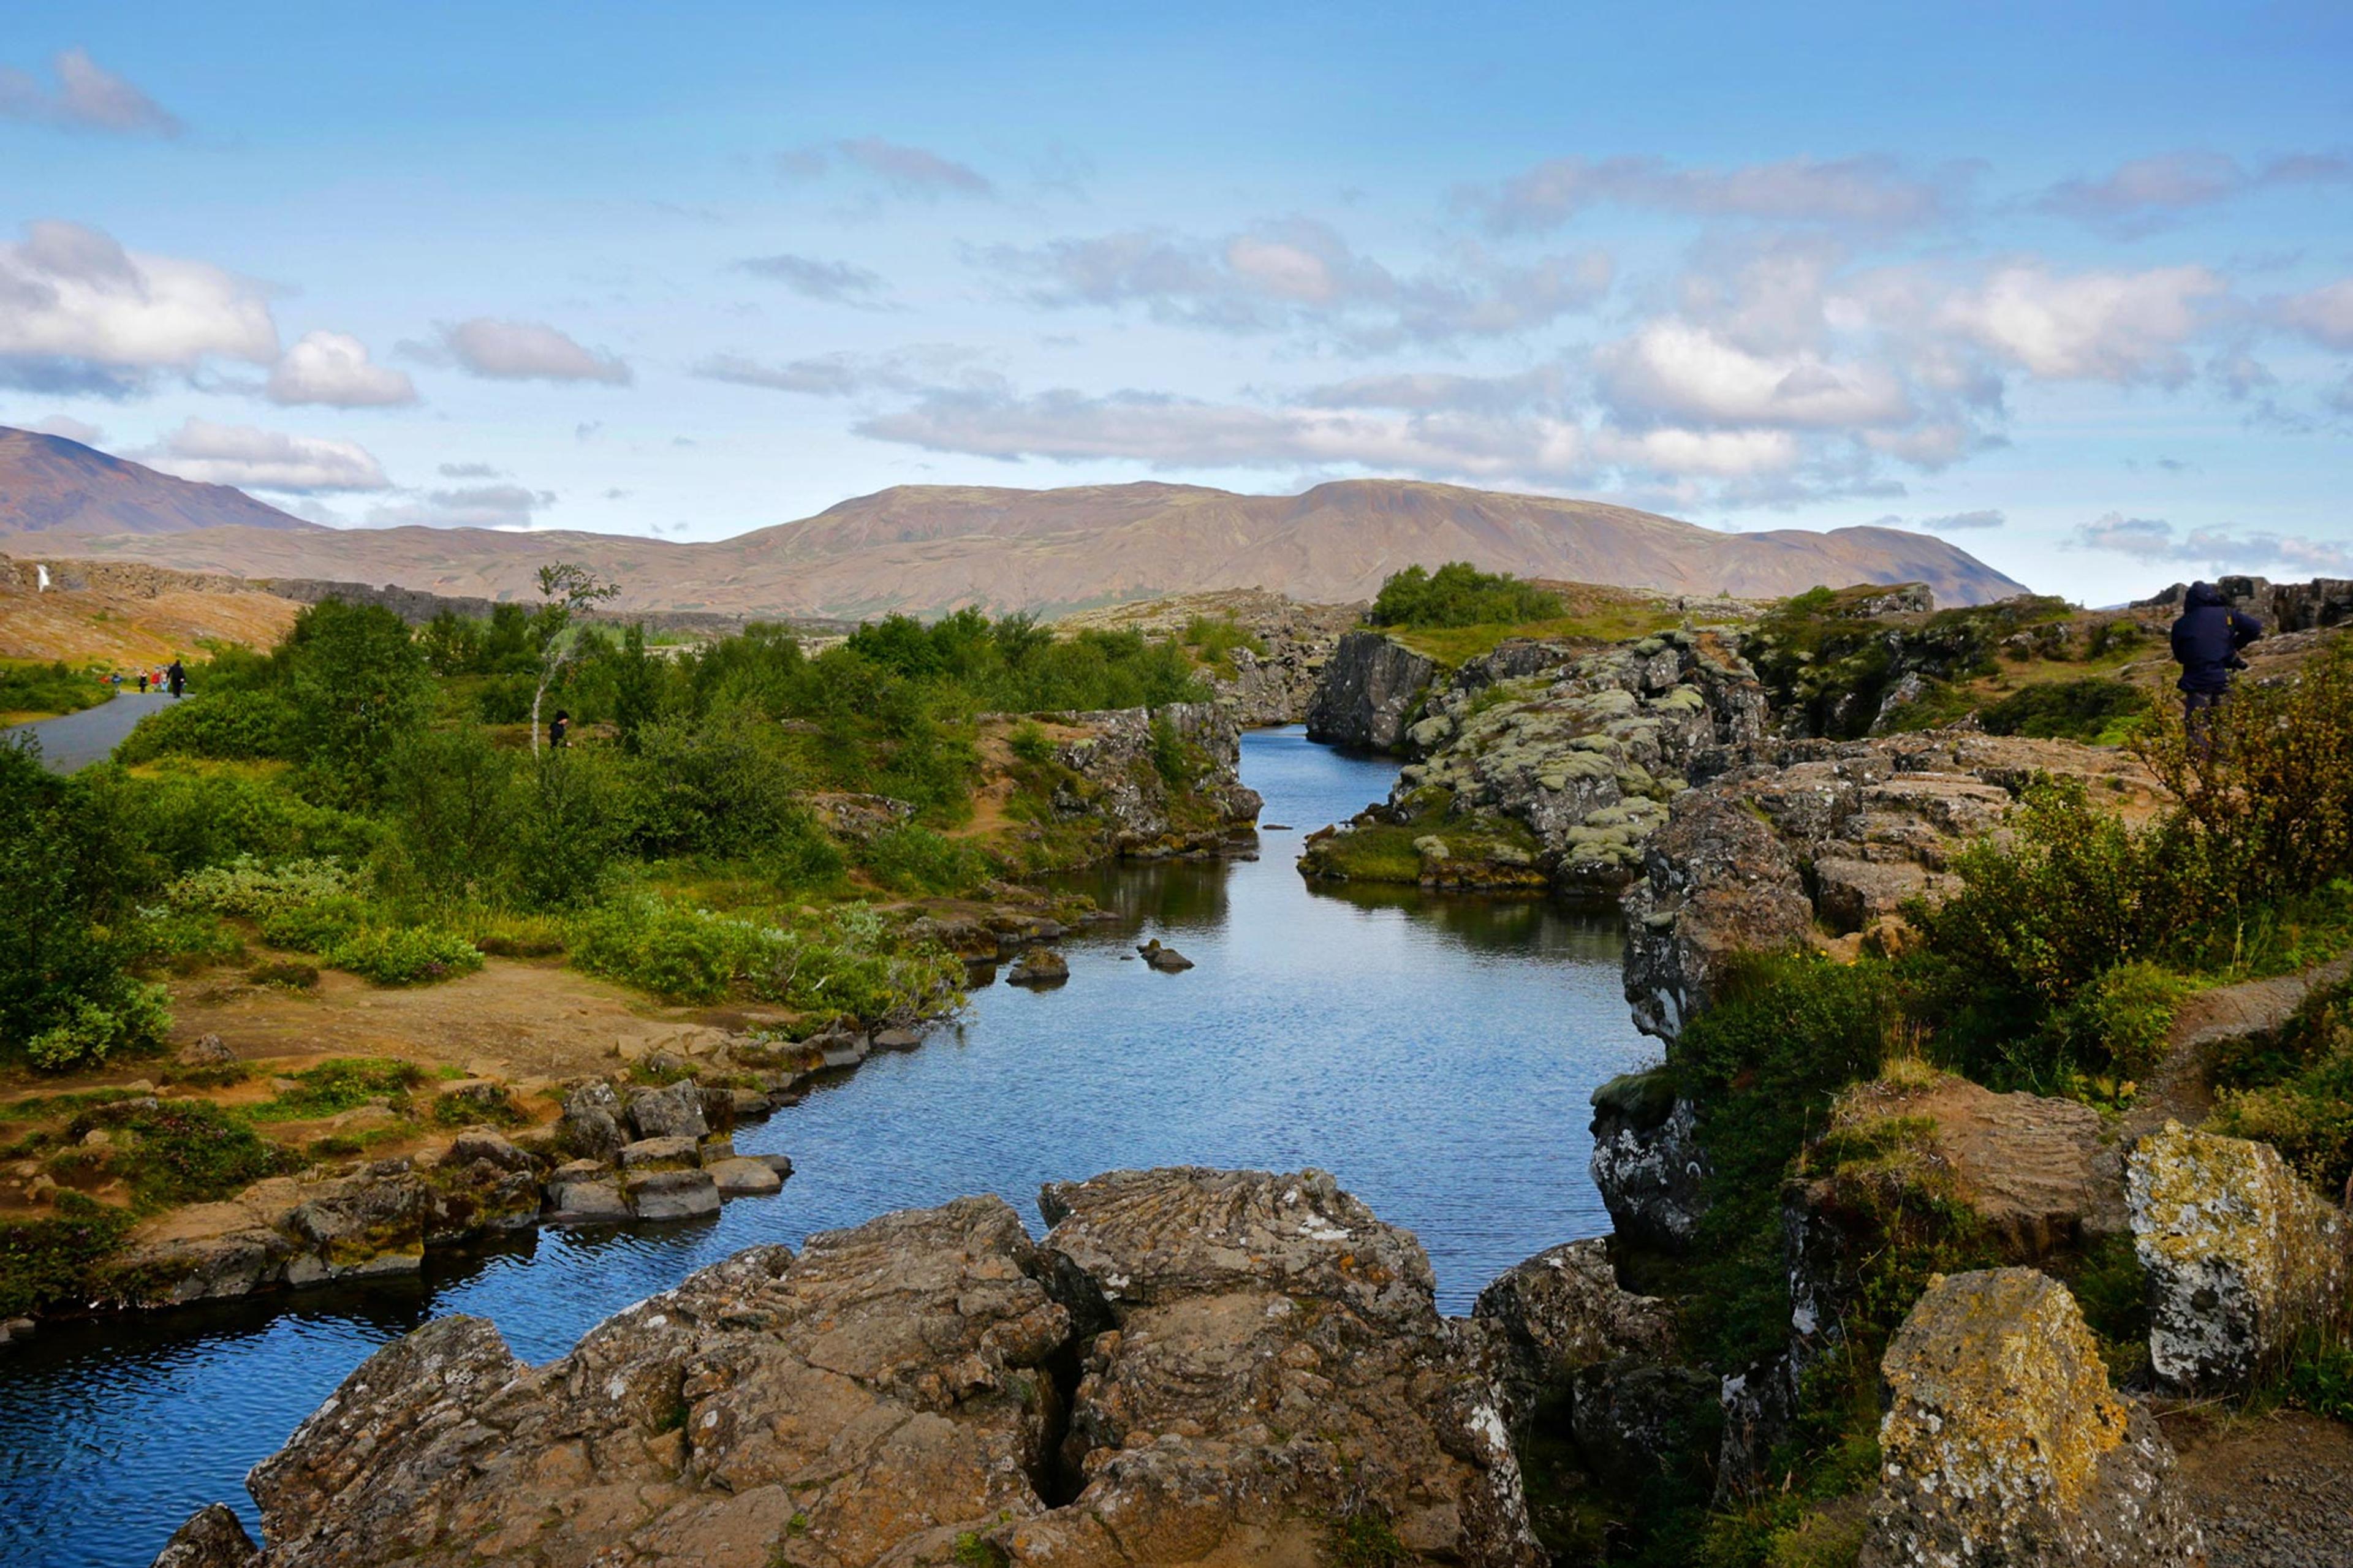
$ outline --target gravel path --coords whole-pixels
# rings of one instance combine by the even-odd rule
[[[2258,1417],[2217,1420],[2195,1414],[2168,1417],[2164,1423],[2179,1453],[2181,1480],[2203,1530],[2212,1568],[2343,1568],[2353,1563],[2353,1426],[2298,1412],[2283,1411]]]

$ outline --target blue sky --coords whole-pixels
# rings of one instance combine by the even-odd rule
[[[350,526],[422,521],[722,537],[899,482],[1056,485],[1163,478],[1269,492],[1369,473],[1599,497],[1739,530],[1883,521],[1940,532],[2029,583],[2098,604],[2213,570],[2353,575],[2353,15],[2343,7],[1341,5],[1019,6],[249,5],[16,5],[0,42],[0,415]]]

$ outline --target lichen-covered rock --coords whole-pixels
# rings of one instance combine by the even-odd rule
[[[2127,1161],[2128,1198],[2136,1250],[2150,1286],[2150,1365],[2168,1384],[2186,1391],[2224,1391],[2243,1387],[2264,1362],[2305,1331],[2343,1320],[2353,1274],[2346,1215],[2306,1186],[2274,1149],[2265,1144],[2185,1129],[2171,1121],[2137,1144]]]
[[[1658,1362],[1672,1352],[1675,1337],[1674,1311],[1667,1300],[1626,1290],[1618,1282],[1605,1238],[1590,1238],[1549,1248],[1504,1272],[1479,1294],[1472,1315],[1502,1331],[1508,1352],[1509,1394],[1514,1420],[1526,1417],[1544,1391],[1560,1386],[1583,1368],[1624,1357]]]
[[[628,1102],[628,1120],[637,1140],[672,1138],[700,1139],[712,1130],[705,1114],[702,1091],[693,1082],[682,1080],[658,1088],[638,1089],[630,1092]]]
[[[1324,666],[1305,713],[1306,732],[1311,741],[1367,750],[1396,751],[1400,745],[1406,726],[1439,670],[1437,663],[1377,631],[1353,631],[1343,637]]]
[[[1861,1568],[1950,1568],[1995,1563],[2073,1568],[2172,1568],[2203,1562],[2198,1531],[2173,1483],[2174,1454],[2145,1407],[2112,1391],[2094,1340],[2066,1289],[2035,1270],[2013,1267],[1938,1279],[1920,1299],[1882,1363],[1890,1402],[1881,1427],[1882,1484],[1872,1508]]]
[[[288,1215],[283,1226],[296,1245],[285,1268],[287,1283],[300,1285],[341,1279],[413,1273],[421,1268],[433,1196],[409,1160],[377,1161],[353,1176],[318,1185]]]
[[[660,1168],[649,1171],[627,1171],[621,1178],[621,1187],[635,1217],[647,1220],[670,1220],[699,1217],[717,1213],[723,1203],[712,1174],[700,1168]]]
[[[1044,1189],[1040,1206],[1056,1226],[1044,1245],[1090,1328],[1062,1459],[1080,1489],[1070,1506],[1021,1521],[998,1537],[1014,1563],[1315,1563],[1349,1519],[1395,1538],[1401,1558],[1495,1565],[1539,1563],[1495,1389],[1458,1327],[1438,1316],[1428,1259],[1411,1235],[1384,1224],[1324,1174],[1167,1170],[1118,1173]]]
[[[581,1159],[558,1167],[549,1179],[544,1198],[545,1217],[557,1223],[617,1221],[630,1217],[630,1211],[613,1167],[596,1161]]]
[[[1174,703],[1158,707],[1046,715],[1060,725],[1082,732],[1058,742],[1054,756],[1065,773],[1049,800],[1055,820],[1090,833],[1102,853],[1145,858],[1213,853],[1256,820],[1261,799],[1239,779],[1240,731],[1227,710],[1214,703]],[[1167,740],[1172,740],[1187,773],[1173,779],[1164,772]]]
[[[1696,1106],[1675,1093],[1671,1075],[1662,1068],[1612,1079],[1593,1090],[1592,1151],[1588,1168],[1618,1234],[1634,1245],[1677,1252],[1688,1246],[1705,1210],[1704,1184],[1709,1168],[1697,1134]]]
[[[1846,742],[1796,741],[1757,749],[1757,760],[1674,797],[1664,823],[1647,839],[1640,875],[1621,895],[1627,930],[1624,986],[1639,1028],[1670,1042],[1708,1002],[1729,954],[1817,942],[1820,930],[1850,937],[1888,929],[1907,899],[1936,900],[1950,889],[1949,858],[1962,844],[2000,827],[2018,788],[2043,774],[2097,784],[2102,801],[2127,809],[2155,797],[2155,779],[2129,755],[2067,742],[1946,731]]]
[[[175,1531],[153,1562],[153,1568],[249,1568],[259,1562],[259,1552],[233,1511],[223,1504],[214,1503],[198,1511]]]
[[[425,1239],[427,1246],[439,1246],[529,1227],[538,1221],[543,1195],[532,1157],[505,1137],[489,1131],[470,1130],[459,1135],[426,1173],[428,1204]]]
[[[1514,639],[1469,662],[1432,689],[1407,739],[1425,758],[1402,769],[1388,802],[1368,814],[1372,820],[1419,828],[1423,884],[1462,888],[1546,887],[1586,892],[1616,892],[1638,873],[1646,839],[1667,819],[1667,803],[1689,785],[1742,760],[1765,731],[1764,697],[1753,676],[1714,633],[1676,631],[1597,651],[1588,645]],[[1302,866],[1313,875],[1323,871],[1313,855]]]
[[[1389,1552],[1381,1561],[1535,1568],[1515,1465],[1469,1326],[1439,1318],[1422,1250],[1318,1174],[1181,1171],[1117,1173],[1045,1194],[1060,1224],[1050,1248],[1034,1247],[1001,1200],[976,1197],[814,1237],[797,1258],[778,1246],[742,1253],[598,1325],[565,1358],[535,1369],[515,1359],[490,1323],[462,1316],[432,1322],[364,1363],[248,1482],[262,1512],[265,1568],[454,1568],[493,1561],[638,1568],[842,1568],[987,1561],[1017,1565],[1315,1564],[1345,1529]]]
[[[1019,954],[1007,975],[1007,984],[1044,988],[1068,982],[1070,972],[1068,962],[1060,952],[1050,948],[1031,948]]]
[[[722,1197],[771,1195],[782,1190],[784,1176],[768,1163],[754,1158],[737,1156],[712,1162],[704,1166]]]

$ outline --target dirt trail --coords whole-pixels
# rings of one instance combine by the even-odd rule
[[[2192,1410],[2164,1416],[2163,1424],[2180,1458],[2179,1478],[2207,1540],[2212,1568],[2341,1568],[2353,1562],[2353,1426],[2307,1414],[2284,1410],[2260,1416],[2220,1420]]]
[[[2295,974],[2259,979],[2197,993],[2182,1002],[2168,1030],[2167,1055],[2144,1083],[2130,1112],[2124,1118],[2119,1142],[2124,1147],[2171,1119],[2194,1127],[2214,1111],[2207,1071],[2212,1047],[2222,1042],[2280,1029],[2311,994],[2337,984],[2353,976],[2353,952]]]

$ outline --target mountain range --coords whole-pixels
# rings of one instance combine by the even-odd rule
[[[258,578],[327,578],[491,598],[533,596],[535,567],[554,559],[580,562],[619,584],[617,607],[853,617],[902,610],[928,616],[966,605],[1048,615],[1165,595],[1252,585],[1321,603],[1368,599],[1388,574],[1408,565],[1465,559],[1491,571],[1682,593],[1775,597],[1825,584],[1926,582],[1941,605],[1977,603],[2023,593],[2025,587],[1940,538],[1880,527],[1728,532],[1605,502],[1493,492],[1419,481],[1369,479],[1325,483],[1295,496],[1251,496],[1203,487],[1147,482],[1039,490],[951,486],[902,486],[841,502],[812,517],[704,543],[554,530],[527,532],[414,527],[340,530],[309,524],[232,489],[177,479],[62,437],[0,428],[0,551],[121,559]]]

